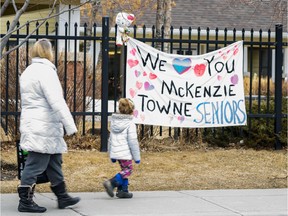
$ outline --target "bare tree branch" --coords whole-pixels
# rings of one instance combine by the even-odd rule
[[[1,39],[1,43],[0,48],[1,50],[0,59],[2,59],[2,53],[6,44],[8,41],[10,36],[12,35],[12,31],[16,26],[18,22],[18,21],[23,13],[24,13],[28,6],[30,2],[30,0],[25,0],[24,4],[21,9],[17,11],[15,16],[14,19],[9,27],[8,32],[6,35],[8,35],[8,37],[5,37]]]
[[[13,30],[10,25],[10,27],[6,35],[2,38],[1,43],[1,52],[0,59],[7,55],[13,51],[17,49],[25,43],[31,35],[39,29],[47,20],[58,16],[64,13],[78,8],[86,4],[91,2],[91,0],[90,0],[70,9],[64,10],[52,16],[52,14],[55,8],[57,0],[55,0],[52,7],[53,7],[51,11],[47,17],[39,19],[36,19],[29,21],[23,25],[15,29],[15,27],[20,17],[21,16],[19,16]],[[22,41],[16,46],[2,54],[5,46],[9,38],[12,34],[14,32],[22,28],[28,24],[32,22],[36,22],[37,21],[42,21],[31,33],[27,35],[23,41]],[[13,21],[14,23],[15,19],[15,17]]]
[[[2,16],[6,10],[10,2],[10,0],[5,0],[5,1],[2,6],[1,9],[0,13],[0,17],[2,17]]]
[[[16,5],[15,0],[12,0],[12,4],[14,8],[15,13],[17,13],[18,10]]]

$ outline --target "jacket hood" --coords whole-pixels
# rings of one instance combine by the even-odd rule
[[[47,59],[45,58],[34,57],[36,58],[32,58],[32,64],[35,63],[39,63],[44,64],[48,66],[52,67],[52,69],[56,71],[56,68],[54,64]]]
[[[115,133],[120,133],[124,130],[130,126],[130,124],[133,120],[133,115],[121,114],[112,114],[111,127],[111,131]]]

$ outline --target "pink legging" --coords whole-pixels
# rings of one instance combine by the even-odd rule
[[[121,168],[121,171],[119,172],[123,179],[127,178],[131,175],[133,171],[132,160],[118,160],[119,163]]]

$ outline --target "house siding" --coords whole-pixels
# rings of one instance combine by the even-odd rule
[[[25,23],[29,21],[43,18],[48,17],[48,16],[51,11],[51,9],[43,9],[45,10],[41,10],[29,12],[24,13],[20,18],[19,22],[20,24],[20,26],[25,24]],[[9,20],[10,24],[13,20],[14,19],[14,15],[8,15],[10,16],[5,16],[1,17],[1,34],[5,34],[7,31],[7,23]],[[49,28],[48,33],[51,34],[55,31],[55,26],[56,18],[52,18],[46,21],[50,22],[49,23]],[[46,34],[46,27],[44,23],[39,29],[39,34]],[[31,33],[35,28],[37,22],[32,22],[31,24],[30,22],[29,29]],[[26,26],[25,26],[19,30],[20,34],[25,34],[27,30],[26,31]],[[56,12],[52,13],[55,14],[55,13]],[[40,20],[39,23],[41,22]]]

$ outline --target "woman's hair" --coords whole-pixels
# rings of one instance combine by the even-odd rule
[[[52,46],[51,42],[47,39],[44,38],[37,41],[36,42],[32,48],[31,53],[31,57],[34,58],[36,57],[45,58],[52,62],[53,60],[54,55],[53,54]]]
[[[133,101],[127,98],[122,98],[120,99],[119,100],[119,112],[122,114],[133,114],[133,111],[135,107]]]

